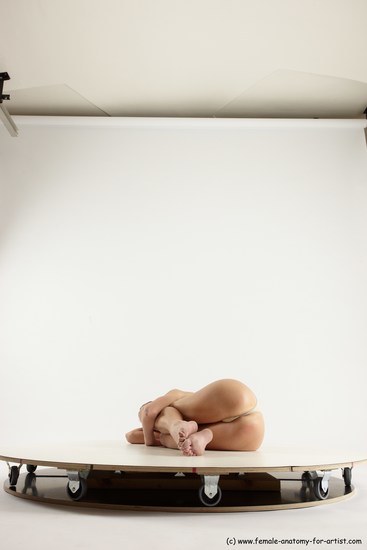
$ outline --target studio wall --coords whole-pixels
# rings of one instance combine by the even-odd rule
[[[137,424],[138,405],[174,387],[194,390],[216,378],[237,377],[253,387],[266,418],[266,445],[357,445],[365,432],[366,338],[367,154],[363,121],[272,121],[240,120],[39,118],[18,117],[20,136],[12,139],[0,128],[0,357],[2,388],[0,437],[3,441],[86,439],[117,439]]]

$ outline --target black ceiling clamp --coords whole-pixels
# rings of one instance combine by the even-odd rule
[[[10,95],[8,94],[3,94],[3,89],[4,81],[9,80],[10,80],[10,77],[8,73],[6,72],[1,72],[0,75],[0,103],[4,100],[8,100],[10,99]]]
[[[10,75],[6,72],[0,72],[0,118],[4,124],[10,135],[14,137],[18,135],[18,130],[11,116],[3,103],[4,100],[10,100],[10,94],[3,94],[4,81],[10,80]]]

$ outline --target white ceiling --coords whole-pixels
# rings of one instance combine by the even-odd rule
[[[12,99],[5,104],[10,113],[36,115],[238,117],[362,117],[367,105],[367,0],[0,0],[1,29],[0,38],[0,71],[7,71],[12,79],[4,84],[4,93],[10,93]]]

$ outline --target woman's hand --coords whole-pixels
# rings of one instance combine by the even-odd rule
[[[183,397],[192,394],[188,392],[184,392],[180,390],[174,389],[162,396],[142,406],[139,412],[139,418],[142,423],[145,444],[149,446],[156,444],[156,439],[154,435],[154,431],[155,421],[164,408],[170,405],[175,401]]]
[[[156,413],[156,409],[151,407],[152,403],[148,403],[142,407],[139,411],[139,418],[142,424],[142,428],[144,439],[144,443],[148,446],[152,446],[156,444],[156,440],[154,434],[154,429],[155,421],[159,413]]]

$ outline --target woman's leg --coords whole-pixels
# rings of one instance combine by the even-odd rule
[[[207,446],[207,450],[252,451],[258,450],[264,438],[264,422],[262,413],[258,412],[254,412],[245,416],[241,416],[231,422],[211,424],[208,426],[213,434],[213,439]]]
[[[181,413],[174,407],[169,406],[164,408],[157,418],[154,425],[154,429],[161,433],[162,436],[168,436],[172,437],[173,443],[173,448],[178,448],[180,449],[185,440],[192,434],[198,430],[198,424],[194,421],[184,421]],[[172,447],[172,443],[170,443],[171,449]],[[163,439],[161,436],[161,442]]]
[[[200,455],[204,453],[205,449],[212,450],[239,451],[254,451],[258,449],[262,442],[264,434],[264,427],[262,413],[256,412],[238,418],[228,423],[219,423],[200,426],[201,430],[186,439],[181,448],[184,454],[191,455]],[[212,438],[209,440],[201,435],[208,431],[212,433]]]
[[[227,423],[220,422],[214,424],[200,425],[198,431],[191,434],[181,445],[181,449],[185,455],[202,455],[206,449],[211,450],[246,451],[254,451],[258,449],[263,441],[264,433],[264,423],[262,414],[259,412],[254,412]],[[177,448],[177,444],[173,438],[169,433],[161,433],[160,440],[163,446],[170,448]]]
[[[227,418],[240,415],[249,411],[255,407],[257,402],[256,397],[252,391],[246,385],[239,381],[230,379],[223,379],[212,383],[191,395],[176,400],[172,404],[182,415],[185,420],[194,420],[199,424],[209,424],[219,422]]]

